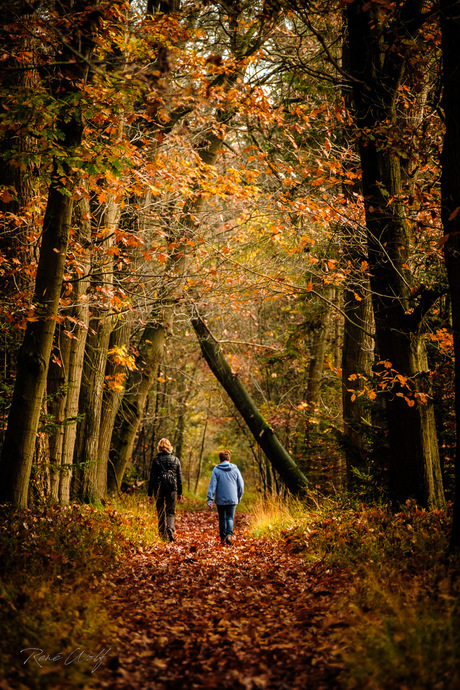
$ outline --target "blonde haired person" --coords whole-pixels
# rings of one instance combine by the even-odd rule
[[[158,452],[152,462],[148,491],[148,501],[150,505],[153,501],[152,494],[155,498],[158,519],[158,528],[161,538],[172,542],[175,538],[175,514],[176,500],[182,501],[182,477],[180,460],[172,454],[173,446],[167,438],[162,438],[158,443],[157,448]]]

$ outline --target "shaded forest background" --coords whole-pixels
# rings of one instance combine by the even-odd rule
[[[2,3],[0,186],[1,378],[1,501],[24,507],[32,500],[96,502],[128,485],[145,480],[158,438],[168,436],[182,461],[187,489],[193,494],[220,446],[231,447],[252,487],[264,492],[303,493],[308,485],[327,493],[348,490],[362,497],[440,508],[455,497],[456,409],[454,352],[458,333],[459,113],[456,52],[459,10],[458,2],[187,2],[16,2]],[[455,517],[453,544],[460,541]]]

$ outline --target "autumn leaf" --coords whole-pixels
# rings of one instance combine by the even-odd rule
[[[13,201],[13,197],[9,191],[7,190],[3,190],[0,195],[0,201],[1,201],[6,204],[7,204]]]

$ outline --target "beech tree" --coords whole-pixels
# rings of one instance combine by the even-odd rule
[[[51,86],[55,95],[64,106],[57,123],[62,139],[62,158],[55,157],[44,222],[33,302],[34,318],[29,320],[19,354],[15,385],[2,452],[0,470],[1,481],[0,500],[13,502],[22,507],[27,506],[27,494],[33,453],[49,363],[63,278],[72,217],[74,188],[78,179],[71,162],[77,148],[81,144],[83,133],[82,115],[78,104],[89,72],[88,64],[93,45],[92,31],[98,17],[91,13],[83,3],[63,2],[57,4],[58,16],[66,23],[71,13],[74,20],[82,29],[78,41],[69,37],[58,47],[57,62],[61,61],[68,65],[66,73],[57,72]]]
[[[433,408],[428,400],[422,372],[428,370],[422,335],[423,319],[437,296],[435,292],[421,289],[418,303],[410,309],[410,279],[407,266],[411,228],[404,204],[405,192],[401,158],[392,140],[393,134],[405,122],[399,110],[398,96],[406,74],[411,68],[410,61],[425,19],[422,2],[402,2],[393,10],[355,0],[347,5],[346,11],[353,95],[353,116],[360,132],[359,145],[362,173],[362,183],[368,242],[368,253],[378,356],[384,367],[391,366],[401,378],[401,384],[410,379],[414,387],[414,398],[408,402],[397,383],[386,400],[390,453],[390,481],[394,499],[401,503],[413,496],[422,505],[433,507],[443,505],[444,499]]]

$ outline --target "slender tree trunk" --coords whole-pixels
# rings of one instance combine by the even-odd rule
[[[159,322],[158,324],[152,323],[144,329],[139,347],[139,354],[136,360],[136,369],[129,374],[123,399],[119,408],[111,442],[108,488],[111,492],[119,489],[127,465],[131,457],[137,432],[144,413],[146,399],[157,373],[162,356],[166,339],[167,325]]]
[[[445,236],[444,251],[451,297],[454,347],[455,355],[455,402],[457,435],[456,440],[455,489],[454,512],[450,546],[452,551],[460,552],[460,213],[460,62],[460,0],[440,0],[441,16],[444,90],[443,99],[446,127],[442,156],[442,172],[441,183],[442,203],[441,214]]]
[[[106,369],[106,378],[109,382],[109,385],[105,387],[103,395],[102,410],[99,438],[98,456],[103,467],[107,468],[107,477],[111,477],[111,462],[110,455],[111,441],[118,412],[123,396],[124,392],[122,388],[110,383],[111,378],[121,373],[126,375],[126,367],[115,363],[109,358]],[[128,346],[131,332],[131,324],[125,317],[122,323],[116,326],[112,331],[109,344],[109,350],[116,347]]]
[[[310,357],[308,372],[307,391],[306,390],[307,401],[312,411],[316,409],[320,402],[320,390],[324,369],[324,362],[329,336],[328,329],[330,321],[330,307],[322,302],[317,305],[318,310],[315,318],[309,328],[311,334]],[[331,295],[329,289],[325,294],[329,299]]]
[[[211,370],[228,395],[243,418],[252,434],[272,465],[277,471],[286,487],[294,494],[303,494],[307,487],[307,479],[281,444],[273,430],[263,417],[242,383],[231,370],[218,344],[211,334],[203,320],[194,308],[191,315],[191,322],[197,336],[203,355]]]
[[[114,323],[114,318],[109,297],[104,302],[93,308],[88,331],[79,406],[85,416],[78,428],[77,454],[76,459],[81,465],[79,494],[85,502],[92,502],[104,497],[107,491],[107,467],[108,455],[101,457],[99,453],[104,386],[110,338]],[[106,238],[101,246],[104,251],[93,271],[92,281],[95,286],[103,285],[107,289],[113,285],[113,257],[110,253],[110,249],[113,244],[113,235],[119,219],[119,207],[110,197],[104,211],[102,222]]]
[[[209,415],[209,411],[208,411],[205,422],[203,428],[202,436],[199,453],[197,472],[196,475],[195,488],[194,490],[196,495],[198,489],[199,481],[201,477],[202,466],[204,451],[208,422]]]
[[[64,436],[68,383],[66,362],[68,363],[70,357],[71,341],[63,332],[62,328],[58,326],[56,342],[49,367],[47,383],[48,407],[48,413],[54,421],[54,428],[49,435],[49,458],[51,478],[51,497],[58,502],[61,471],[63,442]]]
[[[74,305],[70,315],[71,319],[69,327],[70,350],[67,357],[63,360],[66,373],[67,389],[65,412],[65,425],[63,431],[59,488],[59,502],[64,503],[70,502],[70,492],[73,473],[73,461],[77,432],[79,409],[79,401],[83,370],[83,366],[89,323],[89,306],[87,293],[90,287],[90,277],[91,261],[90,257],[91,231],[90,211],[89,202],[86,198],[82,198],[76,206],[76,225],[78,229],[77,240],[85,251],[82,255],[81,261],[83,273],[73,286],[71,296]]]

